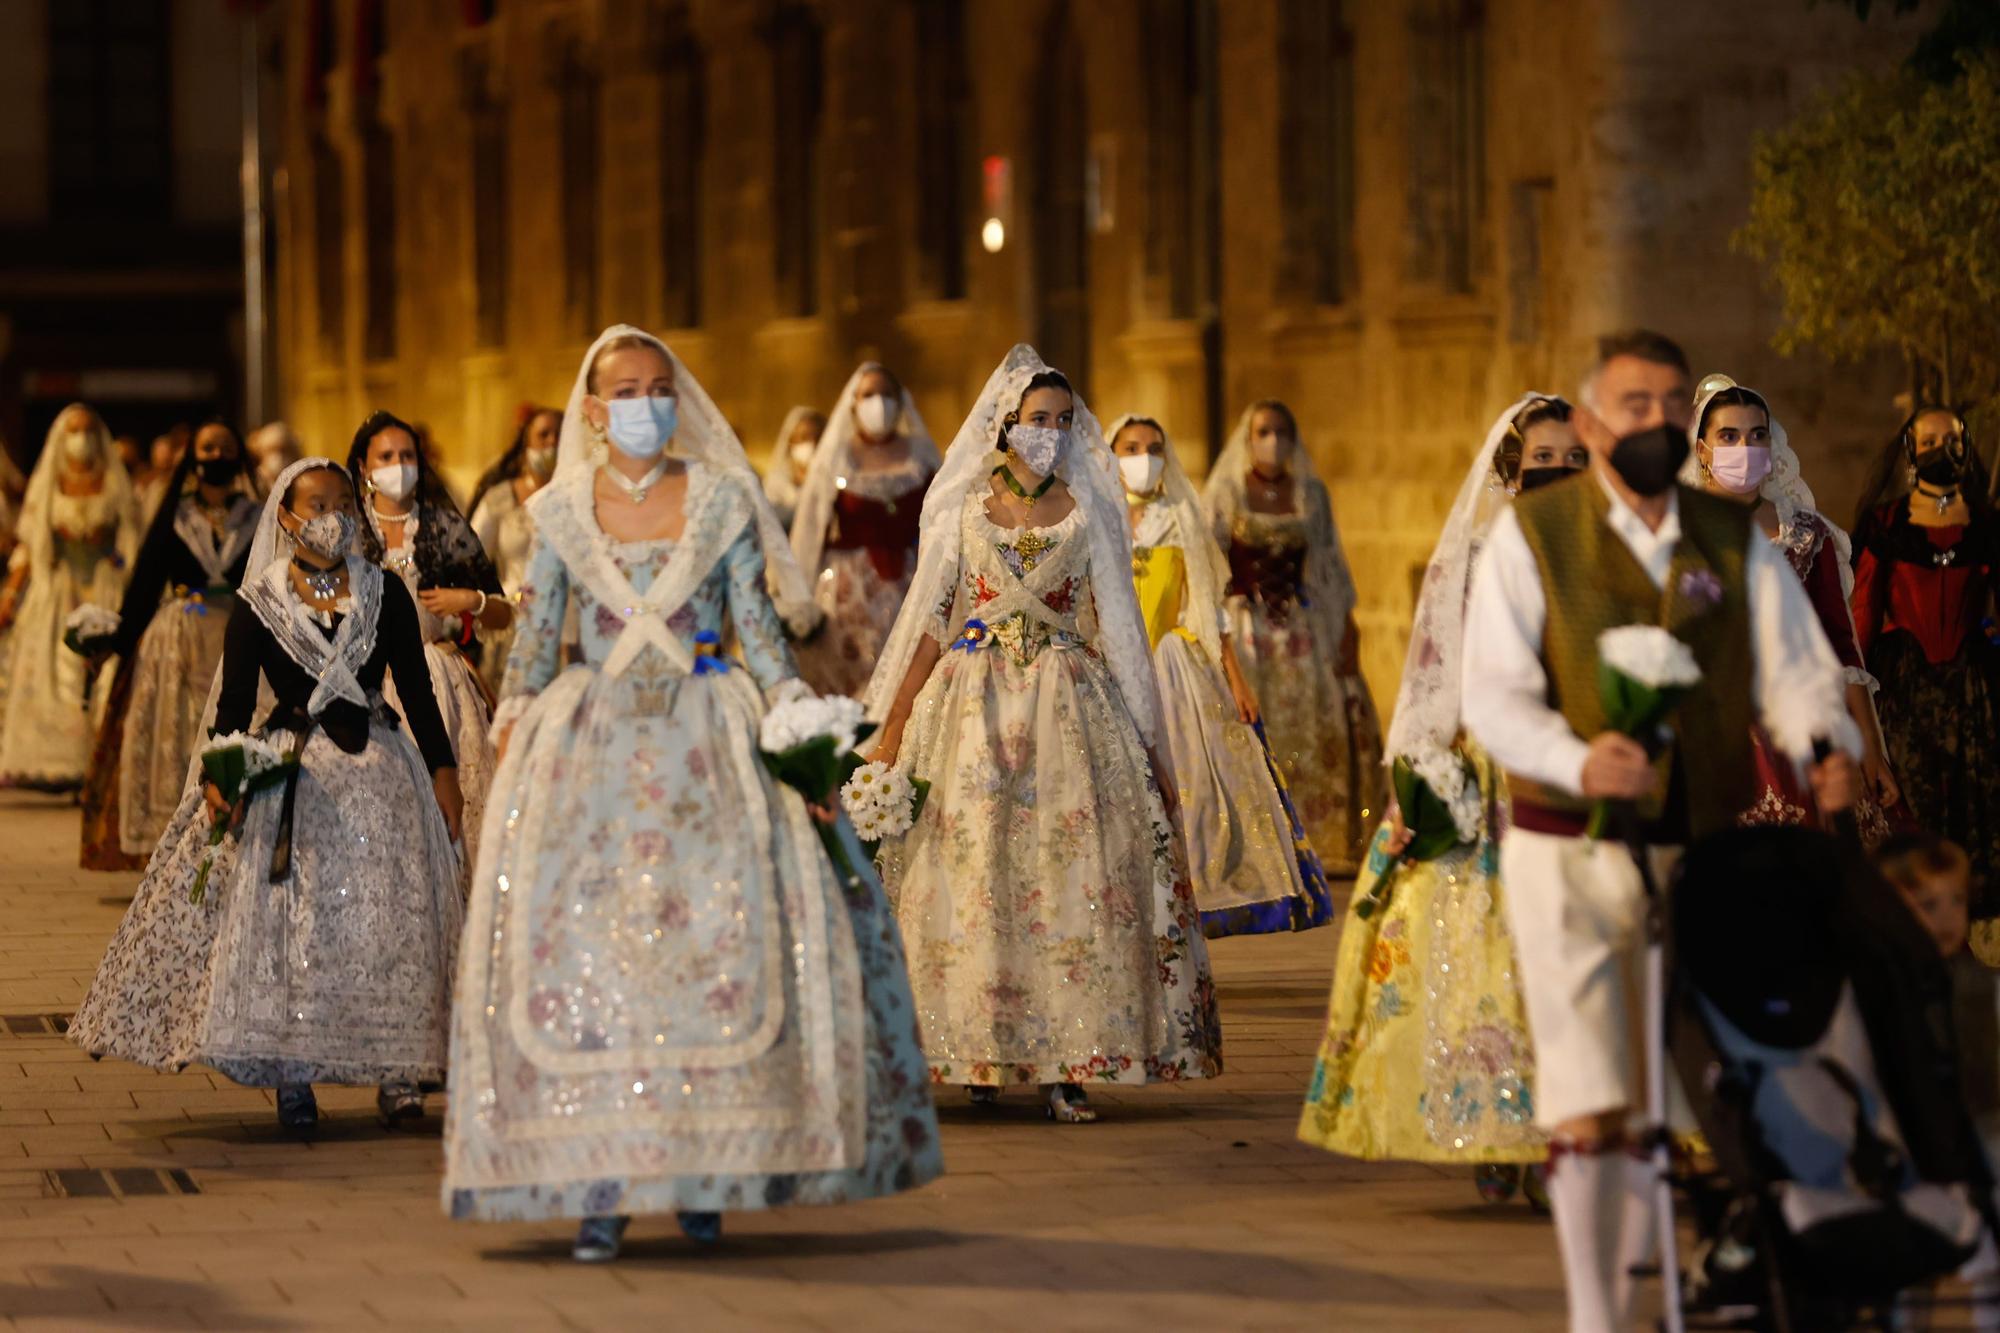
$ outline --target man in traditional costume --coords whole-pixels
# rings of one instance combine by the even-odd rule
[[[1646,890],[1627,843],[1584,835],[1596,801],[1633,803],[1656,882],[1663,887],[1686,842],[1731,826],[1754,792],[1753,724],[1761,723],[1783,753],[1806,766],[1822,810],[1848,809],[1859,790],[1860,738],[1844,706],[1842,669],[1797,578],[1741,505],[1674,484],[1687,451],[1692,382],[1684,353],[1668,338],[1640,330],[1602,338],[1575,420],[1592,458],[1589,477],[1521,496],[1494,524],[1467,609],[1462,693],[1465,723],[1508,776],[1513,818],[1500,857],[1539,1076],[1538,1119],[1551,1133],[1549,1181],[1573,1331],[1589,1333],[1630,1326],[1633,1265],[1651,1248],[1653,1166],[1632,1153],[1645,1066],[1658,1037],[1641,1029]],[[1627,625],[1659,625],[1689,649],[1701,672],[1653,747],[1613,730],[1598,685],[1600,634]],[[1832,741],[1835,753],[1813,764],[1814,741]]]

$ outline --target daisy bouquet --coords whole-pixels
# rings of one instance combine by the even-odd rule
[[[1651,754],[1658,746],[1660,730],[1689,692],[1703,676],[1690,648],[1666,629],[1655,625],[1636,624],[1609,629],[1599,636],[1598,682],[1600,699],[1611,728],[1642,743]],[[1593,840],[1603,838],[1609,824],[1610,801],[1597,801],[1585,832]]]
[[[297,751],[285,752],[267,740],[242,731],[213,736],[199,757],[204,777],[217,788],[230,808],[262,791],[281,785],[298,769],[300,758]],[[208,843],[210,849],[199,868],[189,894],[191,904],[203,901],[214,858],[214,849],[229,835],[231,816],[227,811],[217,814],[212,821]]]
[[[872,846],[885,838],[900,836],[909,832],[921,811],[930,789],[929,781],[913,778],[905,771],[874,762],[857,768],[840,790],[842,804],[853,823],[859,839]]]

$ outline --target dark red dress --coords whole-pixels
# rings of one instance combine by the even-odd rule
[[[1903,499],[1869,513],[1856,537],[1856,576],[1852,605],[1860,649],[1881,687],[1877,699],[1887,750],[1915,820],[1965,847],[1980,874],[1990,876],[2000,867],[2000,652],[1988,641],[1983,624],[1992,606],[1996,553],[2000,553],[2000,519],[1981,515],[1967,525],[1927,529],[1911,522]]]

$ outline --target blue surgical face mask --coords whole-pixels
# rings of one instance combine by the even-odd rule
[[[608,419],[607,434],[611,442],[627,456],[643,460],[657,457],[675,433],[677,426],[677,398],[669,396],[614,399],[607,402]]]

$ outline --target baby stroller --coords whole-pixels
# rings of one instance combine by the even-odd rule
[[[1725,831],[1689,848],[1671,898],[1673,958],[1665,1018],[1666,1047],[1715,1161],[1714,1173],[1682,1180],[1693,1202],[1699,1239],[1684,1287],[1689,1326],[1795,1331],[1891,1325],[1899,1294],[1953,1273],[1971,1258],[1985,1235],[2000,1236],[1994,1214],[1994,1181],[1961,1091],[1949,976],[1929,937],[1863,856],[1858,840],[1792,827]]]

